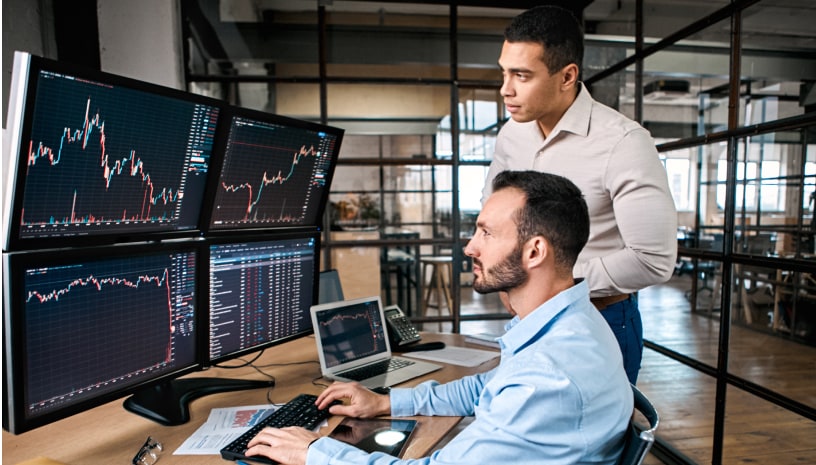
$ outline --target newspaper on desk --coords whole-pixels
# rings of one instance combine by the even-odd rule
[[[220,450],[278,408],[274,405],[266,404],[265,405],[245,406],[212,409],[206,422],[200,427],[175,451],[173,455],[199,455],[220,454]]]
[[[279,406],[268,404],[263,405],[245,406],[212,409],[206,422],[193,433],[173,454],[178,455],[220,455],[220,450],[279,408]],[[328,422],[324,421],[318,428],[325,426]]]

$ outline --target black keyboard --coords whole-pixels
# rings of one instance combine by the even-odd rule
[[[308,394],[300,394],[282,406],[225,447],[220,452],[223,459],[230,460],[248,460],[271,464],[277,463],[270,459],[260,456],[245,456],[248,442],[266,427],[274,427],[301,426],[307,429],[312,430],[331,415],[327,410],[320,410],[316,408],[315,403],[317,396]]]
[[[394,358],[374,363],[340,373],[337,375],[356,381],[360,381],[407,366],[411,365],[415,362],[405,359],[397,358]]]

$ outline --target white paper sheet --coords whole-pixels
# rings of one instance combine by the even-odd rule
[[[443,349],[428,351],[411,352],[400,354],[404,356],[423,359],[440,362],[469,367],[474,367],[499,356],[499,352],[460,347],[447,346]]]

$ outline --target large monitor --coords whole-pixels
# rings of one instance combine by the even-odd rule
[[[313,332],[308,310],[318,297],[321,222],[343,132],[332,127],[234,107],[215,100],[17,52],[15,58],[8,128],[11,164],[3,213],[3,428],[17,434],[127,395],[124,408],[167,426],[187,422],[189,401],[209,393],[274,386],[274,381],[182,376]]]
[[[225,231],[278,228],[318,228],[322,226],[322,218],[343,135],[342,129],[231,106],[224,116],[224,133],[220,134],[212,164],[218,170],[219,176],[213,176],[208,196],[212,200],[207,212],[209,216],[205,221],[210,231]]]
[[[173,89],[16,52],[9,101],[8,132],[11,162],[4,215],[3,251],[131,241],[191,235],[200,230],[201,210],[222,102]]]
[[[4,255],[4,275],[6,282],[3,305],[4,429],[16,434],[58,420],[117,398],[173,379],[200,368],[200,307],[197,301],[198,250],[188,245],[154,245],[150,247],[129,245],[104,247],[90,250],[78,249],[12,253]]]
[[[317,299],[319,274],[319,232],[305,232],[262,238],[216,242],[209,245],[208,290],[209,312],[209,363],[214,364],[312,333],[309,309]]]

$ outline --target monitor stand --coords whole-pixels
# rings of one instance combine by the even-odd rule
[[[275,380],[250,380],[211,378],[187,378],[183,379],[177,379],[140,390],[124,401],[124,409],[169,427],[183,424],[189,421],[189,403],[197,398],[215,393],[271,387],[275,385]]]

